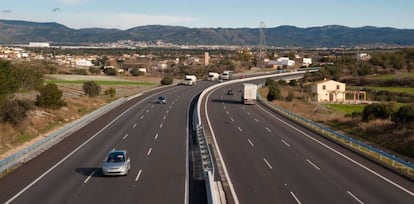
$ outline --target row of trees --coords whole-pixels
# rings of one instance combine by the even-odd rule
[[[375,104],[370,104],[365,106],[362,113],[362,117],[363,121],[369,121],[375,119],[389,119],[395,123],[396,125],[400,125],[409,124],[414,121],[414,104],[411,104],[403,106],[397,109],[395,108],[395,104],[389,103],[388,104],[382,103],[373,103]]]

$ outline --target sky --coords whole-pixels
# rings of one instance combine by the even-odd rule
[[[124,30],[138,26],[149,25],[163,25],[182,26],[194,28],[259,28],[262,21],[266,28],[288,25],[300,27],[315,27],[327,25],[341,25],[351,27],[369,26],[414,29],[414,0],[296,0],[292,1],[280,0],[208,0],[201,1],[187,0],[63,0],[0,0],[0,19],[21,20],[39,22],[56,22],[75,29],[84,28],[112,28]]]

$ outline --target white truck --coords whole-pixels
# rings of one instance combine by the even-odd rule
[[[213,81],[218,80],[220,75],[218,73],[214,72],[209,72],[208,74],[208,78],[206,78],[210,81]]]
[[[232,71],[230,71],[226,70],[225,72],[224,70],[221,76],[222,79],[225,80],[230,80],[232,76]]]
[[[243,83],[242,92],[242,103],[245,104],[254,104],[256,103],[257,95],[257,85],[255,84]]]
[[[196,85],[195,84],[197,80],[197,77],[194,75],[186,75],[185,78],[184,84],[188,86]]]

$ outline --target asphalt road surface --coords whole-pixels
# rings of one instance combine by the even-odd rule
[[[0,180],[0,203],[139,203],[186,203],[188,199],[188,136],[188,129],[187,114],[191,99],[212,83],[201,82],[194,86],[178,86],[162,90],[150,92],[126,102],[73,134],[69,137]],[[128,151],[131,161],[131,169],[127,176],[121,176],[107,177],[102,175],[101,165],[107,153],[113,149],[124,149]],[[167,96],[167,104],[155,104],[156,99],[161,95]]]
[[[407,204],[414,203],[414,182],[405,178],[318,135],[284,118],[260,104],[252,105],[241,105],[240,84],[234,84],[217,89],[209,96],[207,106],[208,116],[228,173],[228,183],[225,187],[226,194],[229,199],[229,203],[362,203],[388,204],[393,203]],[[228,89],[232,89],[235,94],[230,96],[226,94]]]

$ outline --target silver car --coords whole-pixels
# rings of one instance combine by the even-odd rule
[[[127,150],[113,150],[108,153],[102,166],[102,171],[104,176],[111,175],[127,175],[127,174],[130,169],[130,160],[127,154]]]

